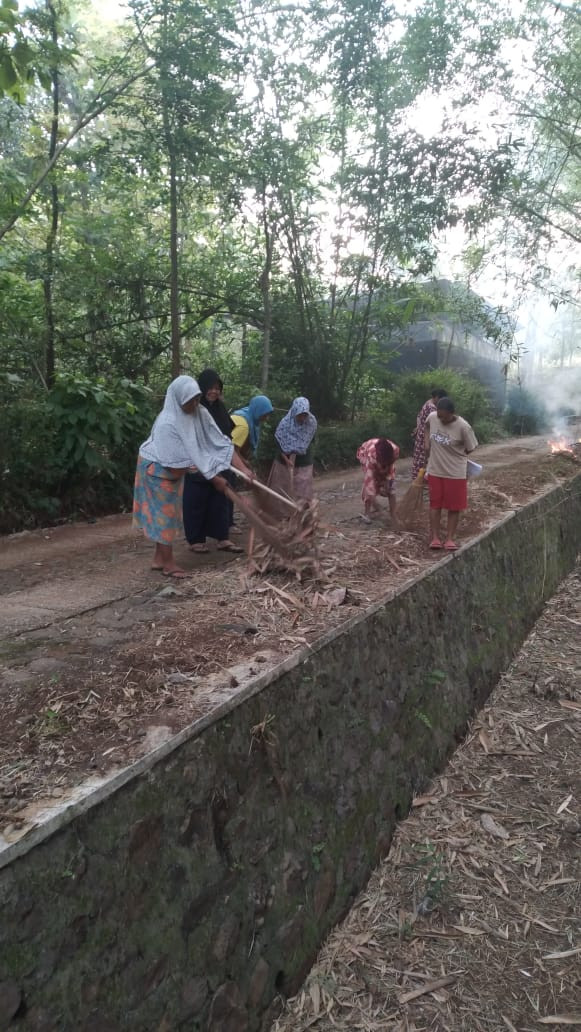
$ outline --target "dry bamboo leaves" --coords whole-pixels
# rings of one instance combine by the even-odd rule
[[[275,570],[286,570],[293,573],[300,580],[307,575],[320,580],[327,579],[319,557],[319,537],[321,531],[318,501],[300,502],[290,514],[281,519],[274,520],[265,507],[258,491],[255,491],[254,506],[232,493],[232,501],[242,507],[252,525],[263,540],[254,549],[250,558],[253,571],[263,574]]]
[[[540,1024],[545,1025],[581,1026],[581,1013],[576,1015],[570,1014],[553,1015],[539,1018],[536,1019]]]
[[[461,973],[456,974],[436,979],[417,989],[406,993],[399,996],[399,1004],[405,1004],[422,996],[433,992],[438,989],[446,987],[454,984]]]
[[[504,827],[497,823],[491,815],[487,813],[483,813],[480,818],[482,826],[488,834],[503,840],[507,840],[510,838],[509,834]]]

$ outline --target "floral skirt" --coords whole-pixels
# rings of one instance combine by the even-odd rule
[[[420,469],[426,467],[426,459],[424,434],[423,431],[416,436],[414,447],[411,474],[412,480],[415,480],[419,474]]]
[[[149,461],[139,456],[137,465],[134,488],[133,517],[133,525],[144,532],[148,538],[160,544],[171,545],[178,533],[183,533],[182,512],[182,501],[184,477],[174,473],[157,463]]]

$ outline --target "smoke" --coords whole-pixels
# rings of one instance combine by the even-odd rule
[[[571,426],[571,421],[576,418],[581,418],[581,365],[566,368],[550,369],[545,369],[543,377],[537,377],[536,390],[540,401],[547,414],[547,421],[553,433],[559,436],[567,436]]]
[[[547,297],[537,297],[521,311],[520,331],[524,352],[519,362],[520,381],[528,393],[533,395],[543,413],[543,421],[554,436],[579,437],[578,427],[571,430],[571,424],[575,417],[581,418],[581,312],[577,306],[569,304],[552,306]]]

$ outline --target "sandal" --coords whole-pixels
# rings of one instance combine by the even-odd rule
[[[195,554],[209,554],[209,548],[205,545],[199,545],[195,544],[189,546],[191,552]]]
[[[429,548],[435,550],[439,550],[443,548],[443,544],[439,538],[434,538],[431,542],[429,546]]]
[[[178,580],[187,579],[185,578],[191,577],[191,573],[181,570],[175,570],[167,571],[163,570],[163,576]]]
[[[366,524],[371,524],[372,522],[371,518],[366,514],[360,514],[360,519]]]
[[[245,550],[241,547],[230,541],[228,541],[217,545],[217,551],[222,551],[240,554]]]
[[[458,545],[453,541],[449,539],[449,540],[446,541],[444,545],[444,549],[448,551],[454,551],[458,549]]]

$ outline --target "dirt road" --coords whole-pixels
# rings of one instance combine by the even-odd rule
[[[94,523],[78,523],[0,538],[0,636],[43,629],[70,618],[147,592],[158,584],[160,577],[149,570],[151,546],[132,530],[130,515],[116,515],[100,519]],[[325,474],[317,478],[317,490],[322,504],[323,516],[338,525],[357,519],[360,509],[359,494],[362,475],[357,468],[338,473]],[[539,437],[530,437],[482,447],[478,453],[479,460],[490,470],[511,464],[521,456],[525,460],[535,453],[546,453],[546,439]],[[178,560],[187,570],[199,570],[202,577],[211,569],[232,562],[232,556],[213,551],[208,556],[192,556],[184,541],[175,549]],[[398,465],[398,496],[409,487],[410,460],[403,460]]]

